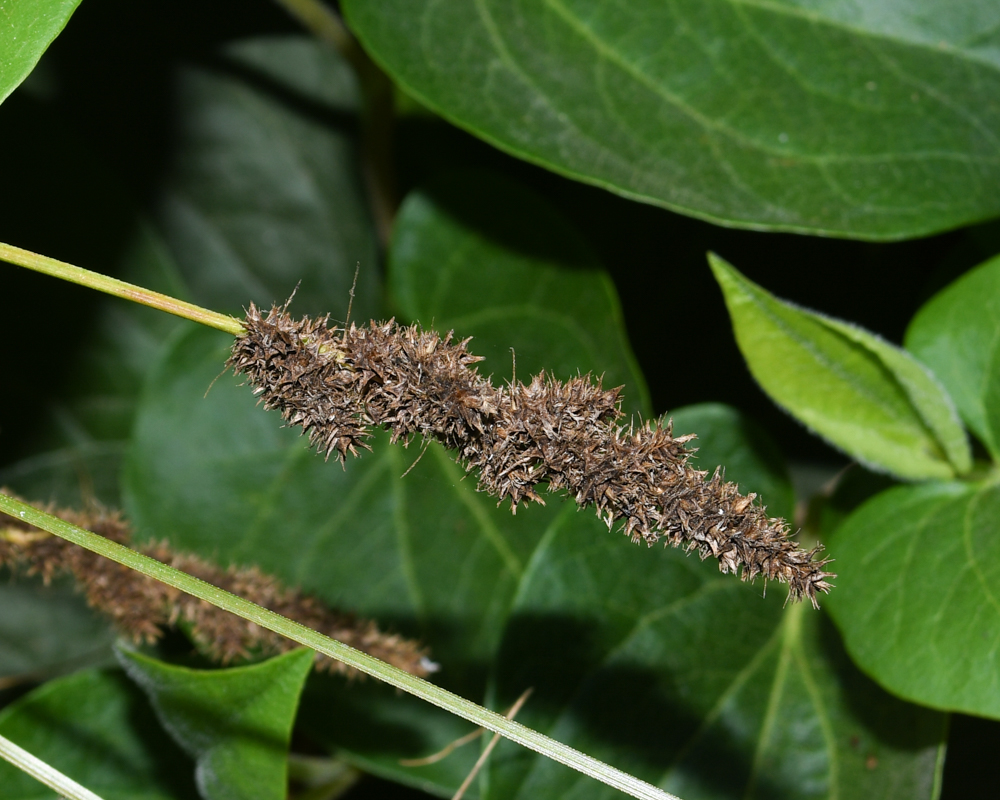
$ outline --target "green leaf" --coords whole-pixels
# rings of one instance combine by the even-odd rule
[[[1000,51],[993,3],[964,4],[960,14],[926,0],[877,5],[844,3],[744,3],[731,0],[682,0],[678,2],[575,0],[541,3],[408,0],[347,0],[343,5],[350,26],[376,61],[415,98],[460,126],[515,156],[630,197],[724,224],[875,239],[924,235],[1000,214],[1000,163],[996,131],[1000,128]]]
[[[496,708],[507,708],[528,686],[535,689],[517,718],[685,799],[879,797],[906,800],[937,797],[947,718],[899,700],[879,689],[851,664],[826,616],[803,605],[782,606],[786,594],[777,587],[748,586],[719,573],[714,563],[700,563],[678,551],[615,547],[611,539],[588,535],[576,516],[568,515],[564,526],[551,529],[533,556],[521,584],[495,668],[492,695]],[[702,419],[700,461],[709,466],[742,451],[744,457],[731,461],[727,476],[748,490],[761,491],[767,486],[789,489],[784,466],[767,455],[770,447],[736,412],[716,405],[679,410],[677,418]],[[484,798],[566,797],[613,798],[613,793],[581,784],[568,770],[501,743],[490,759]]]
[[[177,743],[196,761],[195,779],[203,800],[283,800],[287,795],[287,751],[301,691],[316,656],[308,649],[299,649],[256,665],[218,670],[199,670],[173,665],[133,652],[119,650],[119,658],[126,671],[148,696],[161,722]]]
[[[167,337],[180,324],[176,318],[157,310],[107,297],[100,305],[90,341],[72,371],[72,389],[59,413],[66,440],[80,448],[113,442],[122,445],[129,436],[139,392]],[[145,219],[135,218],[134,228],[118,258],[117,277],[143,287],[180,297],[189,295],[188,289],[163,240]]]
[[[300,279],[310,288],[298,295],[295,308],[318,313],[345,311],[357,261],[361,259],[354,313],[368,316],[380,305],[373,233],[357,171],[356,132],[357,93],[351,69],[332,50],[302,36],[244,40],[228,47],[210,69],[183,69],[178,86],[176,147],[157,216],[159,231],[137,218],[122,193],[108,192],[114,199],[101,208],[123,226],[134,226],[121,251],[107,254],[119,278],[209,307],[236,312],[252,300],[265,305],[288,298]],[[58,398],[46,454],[9,468],[0,477],[27,497],[79,505],[89,490],[105,504],[119,505],[118,474],[140,387],[178,321],[161,312],[116,300],[101,303],[90,339],[69,372],[70,387]],[[105,172],[88,162],[87,180],[110,182]]]
[[[0,102],[6,99],[34,68],[44,52],[63,29],[81,0],[19,0],[4,5],[0,10]]]
[[[45,586],[40,578],[28,579],[21,576],[14,582],[6,569],[0,572],[0,641],[0,678],[22,677],[28,680],[46,679],[88,665],[111,660],[111,648],[115,635],[108,622],[87,606],[83,598],[73,592],[72,586],[62,581]]]
[[[189,800],[197,793],[189,776],[192,770],[189,761],[157,724],[146,698],[120,671],[87,670],[49,682],[0,711],[0,733],[107,800]],[[55,797],[51,791],[6,762],[0,762],[0,782],[5,800],[48,800]]]
[[[178,83],[178,138],[175,165],[167,180],[158,221],[196,303],[235,315],[251,301],[267,306],[287,299],[301,280],[294,308],[303,313],[345,315],[356,264],[361,263],[353,312],[362,321],[377,312],[378,292],[375,237],[363,194],[356,137],[359,96],[351,67],[331,48],[304,36],[249,39],[227,46],[209,68],[183,69]]]
[[[948,395],[930,372],[904,351],[862,329],[782,302],[751,282],[723,260],[711,254],[710,263],[724,295],[732,320],[736,339],[753,376],[770,397],[809,428],[866,465],[908,479],[948,478],[971,469],[970,448]]]
[[[923,306],[911,322],[905,338],[906,347],[931,368],[950,393],[966,424],[981,440],[995,460],[1000,459],[1000,256],[986,262],[946,287]]]
[[[1000,697],[996,690],[996,677],[1000,669],[998,646],[1000,611],[996,590],[1000,576],[1000,488],[991,483],[973,487],[951,483],[936,483],[923,486],[894,488],[867,502],[839,527],[830,542],[830,553],[836,558],[839,578],[828,603],[853,658],[866,672],[895,694],[932,707],[1000,718]]]
[[[529,190],[497,174],[482,170],[451,175],[407,196],[396,219],[390,263],[391,290],[403,316],[462,336],[474,335],[473,350],[486,357],[483,370],[509,380],[512,348],[516,356],[517,373],[522,382],[542,370],[563,380],[587,370],[602,376],[605,387],[624,386],[623,408],[627,412],[651,413],[648,392],[626,337],[620,304],[613,284],[582,237],[553,207]]]

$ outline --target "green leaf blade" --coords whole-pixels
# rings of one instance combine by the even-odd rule
[[[588,521],[570,517],[540,544],[523,579],[493,674],[493,703],[505,708],[529,685],[535,689],[518,717],[562,740],[571,741],[684,799],[873,797],[935,798],[945,733],[945,716],[894,699],[857,671],[825,616],[803,605],[782,607],[783,593],[730,581],[711,564],[701,563],[674,550],[621,549],[589,533]],[[784,466],[770,458],[746,420],[730,408],[698,406],[677,411],[678,419],[700,420],[702,468],[729,459],[728,476],[750,492],[788,484]],[[546,796],[612,797],[601,792],[590,793],[567,771],[501,744],[489,764],[486,798],[522,798]],[[740,447],[754,452],[731,460]]]
[[[471,171],[444,178],[411,194],[401,208],[396,223],[390,265],[391,291],[403,314],[410,320],[431,321],[442,330],[454,329],[458,336],[474,335],[472,349],[487,357],[482,369],[506,380],[516,364],[518,379],[525,381],[542,370],[562,380],[587,371],[600,375],[606,387],[624,386],[623,409],[649,415],[651,406],[648,391],[629,344],[616,289],[582,236],[550,205],[530,191],[494,172]]]
[[[0,714],[0,733],[107,800],[188,800],[197,794],[190,777],[190,762],[158,725],[144,696],[120,671],[86,670],[47,683],[5,708]],[[49,800],[53,793],[6,762],[0,764],[0,782],[5,800]]]
[[[969,428],[978,436],[995,460],[1000,458],[1000,256],[986,262],[955,281],[932,298],[916,314],[906,332],[905,346],[931,368],[947,388]]]
[[[996,592],[999,558],[996,518],[1000,507],[1000,493],[995,485],[965,486],[952,483],[936,483],[915,487],[901,487],[884,492],[861,507],[838,528],[829,545],[839,567],[838,590],[828,603],[853,658],[865,671],[894,693],[931,707],[999,718],[997,632],[1000,628],[1000,605]]]
[[[195,778],[203,800],[280,800],[287,796],[287,750],[301,692],[316,656],[311,650],[299,649],[256,665],[218,670],[196,670],[168,664],[133,652],[118,650],[119,658],[126,671],[148,696],[162,723],[177,743],[196,760]]]
[[[352,0],[344,4],[348,21],[370,54],[410,93],[453,122],[506,151],[560,173],[641,200],[723,224],[874,239],[893,239],[932,233],[999,213],[996,97],[1000,71],[995,45],[974,46],[975,34],[997,23],[987,4],[975,8],[950,31],[917,1],[878,15],[839,3],[804,9],[790,3],[751,5],[724,0],[687,0],[667,6],[648,0],[626,4],[581,0],[526,5],[468,0],[448,3]]]
[[[738,344],[755,379],[772,399],[829,442],[866,464],[907,479],[948,478],[971,467],[971,458],[967,441],[946,392],[922,366],[903,351],[856,327],[809,312],[777,299],[741,275],[723,260],[713,255],[709,261],[729,308]]]
[[[41,679],[47,679],[87,666],[112,662],[112,646],[116,634],[106,619],[99,616],[72,587],[69,581],[61,580],[44,585],[40,578],[29,579],[23,576],[13,579],[5,568],[0,574],[0,606],[5,610],[0,619],[0,679],[26,675]]]
[[[81,0],[33,0],[29,2],[6,3],[0,10],[0,90],[0,104],[4,101],[31,72],[47,48],[63,29]]]
[[[236,315],[251,301],[264,306],[287,300],[300,282],[306,290],[298,294],[295,307],[301,314],[346,313],[356,264],[360,263],[354,311],[362,320],[376,313],[379,296],[376,239],[357,168],[356,120],[361,102],[352,69],[333,49],[301,35],[246,38],[220,49],[214,69],[190,67],[181,71],[178,82],[178,141],[174,167],[166,180],[157,221],[195,301],[207,307]]]
[[[828,327],[863,347],[878,359],[891,373],[902,389],[914,410],[943,451],[948,461],[959,475],[972,469],[972,454],[967,438],[952,400],[947,391],[929,370],[905,351],[866,331],[860,327],[830,318],[819,317]]]

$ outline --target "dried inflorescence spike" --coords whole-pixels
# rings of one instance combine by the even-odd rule
[[[159,640],[164,628],[181,622],[204,653],[225,664],[256,653],[272,655],[297,647],[296,643],[208,603],[0,512],[0,564],[41,576],[48,583],[55,575],[69,573],[83,590],[89,604],[111,618],[117,628],[136,642]],[[283,587],[278,580],[253,567],[222,569],[194,555],[175,552],[167,543],[154,543],[136,548],[146,555],[246,599],[413,674],[423,677],[437,669],[423,648],[411,640],[381,632],[374,622],[328,608],[314,597]],[[48,508],[49,513],[126,546],[131,540],[130,529],[118,514],[99,511],[91,513]],[[317,653],[317,668],[332,672],[358,674],[340,662]]]
[[[293,320],[285,307],[273,307],[266,316],[252,304],[244,321],[246,332],[236,338],[228,365],[247,377],[267,409],[278,409],[291,425],[300,426],[320,453],[344,458],[365,448],[375,426],[390,431],[394,442],[416,436],[436,440],[458,453],[458,460],[478,475],[478,488],[512,504],[513,511],[523,501],[540,501],[539,484],[568,493],[581,506],[593,506],[610,527],[618,520],[632,540],[653,543],[660,539],[718,559],[721,571],[739,573],[745,581],[760,576],[789,584],[792,599],[808,598],[816,606],[816,595],[831,588],[818,547],[806,552],[788,539],[787,522],[766,516],[766,510],[716,473],[711,476],[688,465],[692,435],[673,437],[670,424],[646,423],[637,428],[623,428],[618,389],[606,390],[587,375],[562,382],[540,373],[530,381],[497,388],[474,369],[480,358],[467,351],[468,340],[389,322],[344,328],[328,327],[328,318]]]

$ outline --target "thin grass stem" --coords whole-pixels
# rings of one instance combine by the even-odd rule
[[[45,256],[4,243],[0,243],[0,260],[77,284],[170,313],[237,336],[245,331],[240,321],[230,316],[216,312],[94,272]]]
[[[264,608],[91,532],[36,509],[21,501],[0,493],[0,511],[33,525],[266,628],[446,710],[634,797],[646,800],[680,800],[673,795],[490,710],[323,635]]]
[[[0,736],[0,757],[35,778],[67,800],[101,800],[100,796],[92,792],[3,736]]]

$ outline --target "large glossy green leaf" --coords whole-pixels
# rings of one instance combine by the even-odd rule
[[[361,264],[353,313],[363,320],[374,314],[378,303],[375,237],[363,196],[356,137],[359,98],[353,72],[334,50],[305,36],[247,39],[228,46],[209,68],[187,68],[179,74],[177,155],[164,192],[158,221],[195,300],[215,310],[236,314],[251,301],[265,305],[286,300],[301,280],[303,289],[296,297],[295,309],[311,313],[345,315],[356,264]]]
[[[967,425],[981,440],[995,459],[1000,458],[1000,256],[983,264],[945,288],[923,306],[912,321],[905,338],[905,346],[931,368],[949,391]]]
[[[517,718],[689,800],[744,798],[934,798],[938,793],[946,717],[895,699],[857,672],[825,616],[804,604],[785,606],[782,588],[747,586],[720,574],[713,563],[701,563],[674,550],[650,554],[645,548],[614,548],[606,538],[581,536],[575,524],[551,529],[534,554],[519,588],[494,673],[493,700],[503,708],[529,687],[535,689]],[[704,468],[728,462],[728,476],[747,490],[790,495],[786,469],[769,451],[774,447],[734,410],[712,405],[678,410],[677,417],[705,430],[698,458]],[[615,792],[583,782],[565,768],[501,742],[482,785],[484,796],[503,799],[538,797],[613,798]]]
[[[868,673],[894,693],[929,706],[996,718],[1000,717],[998,636],[1000,631],[1000,606],[996,590],[1000,575],[1000,489],[992,484],[973,486],[950,483],[935,483],[917,487],[901,487],[882,493],[862,506],[839,527],[829,546],[838,566],[838,588],[828,603],[853,658]]]
[[[106,800],[191,800],[196,794],[190,762],[159,726],[146,698],[120,671],[87,670],[47,683],[0,712],[0,733]],[[0,792],[5,800],[54,800],[54,793],[6,762],[0,762]]]
[[[719,257],[710,256],[710,263],[725,297],[739,346],[755,379],[773,400],[831,443],[869,466],[909,479],[948,478],[972,467],[969,446],[948,394],[925,367],[902,350],[860,328],[794,306],[776,298],[746,278]]]
[[[175,740],[196,761],[195,778],[202,800],[283,800],[287,795],[287,755],[292,726],[304,682],[312,667],[315,655],[312,651],[300,649],[251,666],[217,670],[198,670],[170,664],[133,652],[119,650],[119,657],[126,671],[148,696],[161,722]]]
[[[6,99],[15,88],[27,77],[50,44],[62,30],[79,4],[80,0],[13,0],[0,6],[0,102]]]
[[[345,0],[346,18],[368,52],[411,94],[452,121],[516,156],[631,197],[725,224],[878,239],[926,234],[1000,214],[1000,103],[1000,11],[988,0],[963,3],[960,11],[941,0],[860,3],[787,0],[769,3],[705,0],[611,2],[607,0],[555,0],[545,3],[519,3],[508,0]]]
[[[475,333],[473,349],[486,358],[481,370],[509,381],[513,371],[512,349],[521,381],[543,369],[561,380],[587,369],[598,371],[606,387],[624,386],[623,409],[629,412],[650,413],[648,392],[625,335],[616,289],[583,239],[555,209],[518,184],[491,172],[478,171],[449,176],[408,196],[398,213],[390,262],[392,296],[405,316],[463,336]]]

